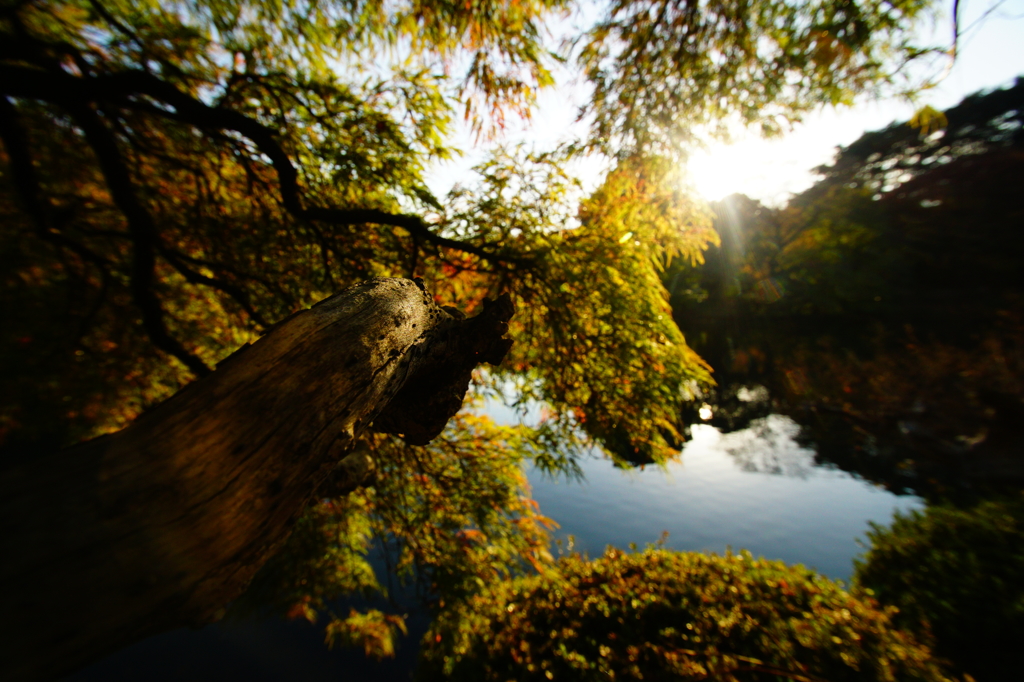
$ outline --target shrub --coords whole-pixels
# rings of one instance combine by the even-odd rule
[[[936,651],[963,671],[981,680],[1010,679],[1009,672],[1019,670],[1019,646],[1024,634],[1024,500],[985,501],[968,510],[942,504],[906,515],[897,514],[890,529],[875,525],[869,535],[872,547],[856,564],[855,581],[873,592],[881,602],[899,607],[896,624],[925,636],[934,635]]]
[[[631,554],[611,549],[593,562],[577,555],[564,557],[551,572],[503,582],[444,611],[425,637],[420,670],[422,679],[479,680],[606,680],[610,679],[821,680],[948,680],[926,646],[892,625],[893,609],[880,608],[871,598],[853,595],[841,585],[802,567],[754,558],[748,553],[719,556],[651,549]]]

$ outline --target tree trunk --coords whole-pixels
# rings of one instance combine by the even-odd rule
[[[262,339],[227,358],[212,375],[193,383],[116,434],[98,438],[1,474],[0,523],[3,527],[0,584],[0,677],[7,680],[51,679],[149,635],[184,625],[200,625],[219,619],[228,603],[241,594],[257,570],[285,541],[294,521],[366,428],[406,435],[407,440],[422,443],[437,435],[461,404],[473,367],[480,361],[499,362],[511,342],[501,338],[513,311],[506,296],[469,321],[438,308],[419,280],[377,279],[357,285],[279,323]]]

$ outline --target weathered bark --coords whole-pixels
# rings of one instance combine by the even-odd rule
[[[187,624],[199,625],[216,620],[287,537],[294,520],[366,429],[379,418],[378,430],[400,433],[419,443],[436,436],[461,403],[473,365],[480,361],[499,362],[510,342],[501,338],[513,311],[507,298],[488,306],[482,315],[465,321],[436,306],[419,281],[378,279],[353,287],[281,322],[259,341],[231,356],[212,374],[186,388],[121,431],[40,459],[0,477],[0,522],[3,528],[0,582],[0,678],[14,680],[47,679],[69,672],[100,656],[149,635]]]

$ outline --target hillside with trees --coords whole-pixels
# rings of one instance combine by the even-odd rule
[[[948,127],[927,134],[904,122],[866,135],[840,151],[815,185],[776,210],[737,194],[714,206],[722,245],[709,247],[703,267],[670,269],[665,276],[679,323],[700,354],[715,368],[721,405],[714,423],[734,430],[769,411],[781,409],[798,420],[822,457],[900,490],[927,491],[997,481],[1018,483],[1024,475],[1016,429],[1021,413],[1021,306],[1024,284],[1019,267],[1024,251],[1019,225],[1024,215],[1015,189],[1024,178],[1022,123],[1024,80],[1012,87],[973,95],[944,113]],[[771,397],[761,402],[736,399],[741,387],[768,386]]]

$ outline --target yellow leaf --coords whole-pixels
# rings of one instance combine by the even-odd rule
[[[909,121],[910,126],[920,130],[921,136],[926,136],[932,132],[944,129],[948,126],[948,120],[945,114],[928,105],[926,105],[917,111]]]

